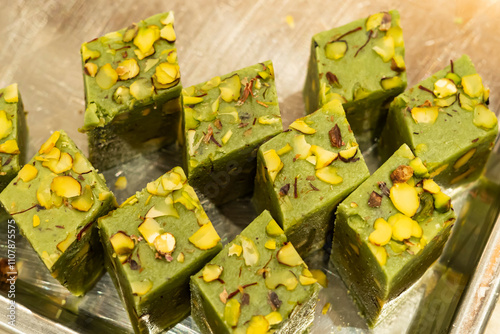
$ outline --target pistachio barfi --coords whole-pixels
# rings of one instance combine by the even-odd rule
[[[85,294],[104,273],[104,263],[103,250],[99,239],[96,220],[115,208],[115,197],[105,184],[104,177],[95,170],[86,158],[64,131],[55,131],[40,148],[32,160],[21,169],[17,175],[0,195],[0,202],[5,209],[15,220],[23,236],[27,239],[54,277],[73,294],[79,296]]]
[[[216,204],[224,203],[251,192],[255,176],[256,157],[259,146],[270,138],[282,132],[282,124],[275,85],[273,66],[271,60],[224,75],[212,78],[208,81],[183,90],[184,111],[183,115],[184,147],[184,164],[191,184],[198,189]]]
[[[295,246],[302,256],[322,247],[333,225],[333,214],[336,206],[369,176],[369,172],[354,136],[350,128],[340,101],[333,100],[314,113],[293,122],[289,130],[277,136],[261,146],[258,152],[257,171],[253,201],[258,211],[269,210],[283,228],[288,238]]]
[[[17,174],[25,161],[27,134],[27,128],[23,105],[17,84],[13,84],[0,90],[0,191],[4,189]]]
[[[407,83],[404,58],[404,44],[402,30],[399,23],[400,19],[399,13],[396,10],[374,14],[365,19],[360,19],[343,26],[319,33],[313,36],[307,76],[303,94],[307,113],[313,112],[331,100],[336,99],[342,102],[350,125],[362,149],[367,148],[373,140],[379,136],[385,121],[388,103],[405,89]]]
[[[449,236],[456,217],[451,205],[450,197],[442,192],[440,187],[431,177],[420,159],[414,155],[408,146],[404,144],[371,176],[338,206],[333,236],[331,259],[369,325],[373,326],[379,321],[381,308],[386,302],[399,295],[418,279],[439,256]]]
[[[81,51],[84,79],[86,109],[82,131],[87,132],[89,143],[89,158],[96,168],[107,169],[130,159],[139,154],[148,152],[175,141],[178,135],[181,115],[181,91],[180,74],[175,46],[176,36],[174,29],[174,16],[172,11],[153,16],[116,32],[112,32],[86,43],[82,44]]]
[[[148,183],[146,188],[126,200],[118,209],[99,219],[100,236],[105,248],[107,268],[127,310],[134,329],[136,333],[156,333],[173,326],[189,314],[190,306],[189,277],[198,271],[222,249],[220,238],[202,207],[194,190],[188,183],[184,172],[181,167],[176,167],[154,181]]]
[[[291,242],[288,242],[284,232],[272,217],[268,211],[264,211],[199,272],[191,277],[192,307],[192,315],[202,333],[304,333],[313,321],[317,298],[320,287]]]
[[[450,65],[398,96],[391,105],[386,125],[381,138],[380,151],[383,157],[390,156],[401,144],[406,143],[422,161],[432,177],[445,186],[455,186],[476,179],[481,173],[492,149],[498,132],[497,116],[488,108],[489,89],[484,86],[481,78],[468,56],[464,55],[456,61],[451,61]]]

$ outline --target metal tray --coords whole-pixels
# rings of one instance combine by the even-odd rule
[[[183,84],[189,86],[223,73],[269,59],[274,60],[281,111],[285,125],[304,114],[301,91],[305,78],[311,35],[379,11],[396,8],[400,11],[406,44],[408,76],[410,86],[439,69],[463,53],[469,54],[492,92],[490,108],[500,113],[500,69],[491,57],[500,50],[500,20],[500,3],[486,0],[476,1],[421,0],[417,1],[245,1],[241,0],[159,1],[39,0],[2,0],[0,14],[0,88],[17,81],[22,93],[30,128],[30,157],[53,129],[64,128],[82,149],[87,149],[86,137],[76,131],[82,125],[84,104],[79,49],[81,43],[159,12],[175,10],[177,44]],[[316,319],[310,333],[482,333],[495,304],[500,282],[500,224],[496,224],[500,209],[500,145],[496,145],[483,178],[477,182],[453,191],[453,203],[459,217],[443,255],[416,284],[386,307],[386,317],[374,331],[368,329],[335,271],[328,264],[328,251],[318,252],[308,259],[311,267],[325,269],[330,285],[320,293]],[[16,238],[16,257],[19,273],[16,285],[16,327],[8,325],[9,301],[4,285],[0,297],[0,333],[132,333],[131,325],[109,276],[105,275],[84,298],[73,297],[52,278],[27,242],[17,233]],[[115,192],[120,202],[144,185],[178,163],[177,147],[173,146],[104,173],[111,186],[119,175],[125,175],[129,181],[128,188]],[[218,208],[202,198],[202,203],[226,243],[256,216],[247,197]],[[190,316],[173,329],[171,333],[199,333]],[[363,153],[372,172],[379,166],[375,146]],[[0,224],[0,257],[7,253],[7,221]],[[325,315],[320,311],[328,301],[332,306]]]

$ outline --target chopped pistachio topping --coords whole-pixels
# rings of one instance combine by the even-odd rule
[[[107,63],[100,68],[95,77],[96,81],[97,84],[100,88],[105,90],[110,88],[116,83],[118,79],[118,75],[111,65],[111,64]]]
[[[297,135],[293,137],[293,142],[292,142],[295,158],[298,159],[304,160],[311,155],[311,145],[306,142],[305,137],[304,135]]]
[[[153,44],[160,38],[160,32],[158,26],[151,26],[147,27],[141,27],[138,31],[132,43],[137,46],[142,53],[145,54],[149,52],[153,48]]]
[[[401,87],[403,84],[403,82],[399,76],[394,76],[396,77],[386,78],[382,78],[380,83],[383,89],[386,90],[395,89],[393,88]]]
[[[175,64],[171,64],[167,62],[164,62],[159,64],[156,68],[155,73],[155,77],[158,82],[163,85],[166,85],[171,84],[175,81],[180,78],[180,75],[179,66]]]
[[[34,166],[30,164],[25,164],[22,169],[19,171],[18,176],[23,182],[28,182],[32,180],[37,176],[38,172],[38,170]]]
[[[224,319],[227,323],[230,326],[234,327],[238,325],[238,321],[241,313],[241,307],[239,302],[235,299],[230,299],[226,304],[224,310]]]
[[[88,185],[86,185],[83,190],[83,193],[79,196],[72,198],[71,202],[71,206],[78,211],[87,212],[90,210],[94,203],[94,199],[91,187]]]
[[[411,218],[417,211],[420,204],[418,194],[414,187],[411,186],[406,183],[394,183],[390,190],[390,198],[395,207],[401,212]]]
[[[292,123],[291,123],[289,127],[305,134],[312,134],[316,133],[316,130],[311,127],[306,123],[302,120],[297,120]]]
[[[145,100],[149,98],[153,95],[154,89],[154,88],[149,80],[145,79],[139,79],[135,81],[130,85],[130,94],[136,99],[140,101]]]
[[[85,62],[90,59],[96,59],[100,57],[100,53],[99,51],[95,51],[88,49],[87,45],[88,44],[84,43],[81,48],[81,52],[84,63]]]
[[[366,23],[366,29],[367,31],[372,30],[378,28],[381,24],[385,13],[381,12],[372,15],[367,18]]]
[[[271,180],[273,183],[278,173],[280,172],[284,165],[281,161],[281,160],[279,156],[274,149],[272,149],[263,153],[264,161],[265,159],[265,164]]]
[[[243,256],[245,263],[246,266],[252,266],[258,263],[259,257],[259,252],[254,242],[250,239],[246,237],[242,236],[241,237],[241,244],[243,252]]]
[[[325,54],[328,59],[336,60],[340,59],[344,56],[347,51],[347,42],[342,40],[338,40],[340,41],[335,41],[327,44],[325,47]]]
[[[35,214],[33,217],[33,227],[36,227],[40,225],[40,220],[39,216]]]
[[[243,249],[240,245],[236,244],[233,243],[229,248],[228,251],[228,256],[231,256],[236,255],[238,258],[241,254]]]
[[[288,291],[292,291],[298,286],[298,281],[295,275],[289,270],[284,270],[280,271],[273,271],[266,273],[265,284],[268,289],[274,290],[281,285],[285,287]]]
[[[10,140],[8,140],[1,144],[0,145],[0,151],[1,153],[14,154],[19,154],[20,152],[18,145],[16,140],[12,139]]]
[[[317,170],[315,174],[317,178],[324,182],[334,185],[338,184],[342,182],[343,182],[343,178],[337,174],[337,170],[334,166],[328,166]]]
[[[447,195],[440,191],[440,192],[433,194],[434,202],[434,206],[436,210],[437,211],[443,213],[448,211],[451,207],[451,198]]]
[[[190,238],[189,236],[189,241],[198,248],[202,250],[210,249],[216,246],[219,241],[221,240],[211,222],[201,226]]]
[[[137,296],[142,296],[144,295],[152,289],[153,283],[148,279],[146,279],[142,281],[132,282],[131,285],[132,293]]]
[[[265,316],[266,319],[271,326],[279,323],[282,322],[283,319],[280,313],[276,311],[272,311],[272,312]]]
[[[84,65],[84,70],[86,74],[92,77],[96,77],[95,76],[98,70],[98,65],[89,62]]]
[[[292,148],[290,144],[288,142],[286,145],[277,151],[277,153],[280,157],[281,156],[293,150],[292,149]]]
[[[134,58],[130,58],[123,61],[119,63],[118,67],[116,68],[116,72],[121,80],[127,80],[135,77],[139,74],[140,70],[139,66],[137,62]]]
[[[424,123],[433,124],[436,120],[438,116],[439,112],[439,111],[438,107],[434,106],[436,107],[415,107],[411,109],[412,118],[413,118],[416,123]]]
[[[282,264],[284,264],[293,267],[303,264],[304,262],[294,247],[291,242],[286,242],[282,248],[277,252],[277,260]]]
[[[60,155],[59,159],[49,159],[46,161],[42,161],[42,166],[49,168],[53,173],[59,174],[72,169],[73,165],[73,159],[70,154],[64,152]]]
[[[68,198],[76,197],[81,195],[82,188],[80,183],[75,179],[71,176],[56,176],[52,181],[50,188],[57,196]]]
[[[397,26],[393,26],[387,31],[386,36],[387,36],[392,38],[394,42],[394,46],[397,47],[402,47],[404,46],[403,33],[401,27]]]
[[[215,88],[219,86],[221,82],[221,80],[220,76],[216,76],[205,83],[201,88],[202,90],[207,91],[213,88]]]
[[[12,121],[9,119],[8,118],[6,113],[4,110],[0,110],[0,139],[2,139],[8,136],[12,131]]]
[[[454,95],[457,93],[457,88],[455,84],[451,79],[444,78],[437,80],[434,84],[434,94],[435,94],[437,98],[444,98],[449,96]]]
[[[375,220],[374,226],[373,226],[375,230],[369,235],[369,241],[373,244],[379,246],[383,246],[387,244],[388,244],[391,239],[392,235],[392,226],[386,221],[382,218],[379,218]]]
[[[176,40],[176,36],[173,24],[167,24],[161,29],[160,33],[160,37],[166,40],[171,43],[175,42]]]
[[[462,77],[461,83],[465,93],[469,96],[473,98],[481,97],[483,94],[484,86],[483,88],[482,80],[479,74],[475,74],[469,75]]]
[[[153,245],[154,242],[157,236],[158,237],[161,233],[161,228],[159,224],[152,218],[150,218],[146,217],[146,218],[138,227],[138,229],[141,234],[147,242],[148,244]]]
[[[225,79],[220,83],[219,87],[221,95],[221,98],[226,102],[236,101],[240,98],[241,82],[239,76],[235,74]]]
[[[175,250],[176,242],[176,240],[174,236],[170,233],[164,233],[162,234],[157,236],[154,240],[153,244],[159,254],[163,255],[170,254]]]
[[[115,253],[120,256],[121,255],[125,255],[131,253],[135,246],[135,244],[131,237],[126,234],[125,232],[121,231],[119,231],[110,237],[110,242],[112,246]]]
[[[424,179],[423,182],[423,189],[428,192],[434,194],[440,192],[441,190],[439,186],[434,180],[430,179]]]
[[[375,47],[374,45],[373,49],[377,54],[381,56],[383,61],[385,62],[389,62],[394,57],[395,53],[395,46],[394,39],[390,36],[386,35],[377,41]]]
[[[329,151],[320,147],[316,145],[312,145],[310,150],[316,157],[316,164],[315,168],[318,169],[325,167],[329,165],[335,160],[337,159],[338,155],[337,153]]]
[[[223,267],[215,264],[206,264],[202,272],[203,280],[206,282],[211,282],[218,279],[222,273],[223,269]]]
[[[474,109],[474,113],[473,122],[475,126],[480,127],[486,129],[490,129],[496,126],[496,125],[498,121],[495,114],[490,110],[489,110],[487,106],[483,104],[477,104]]]

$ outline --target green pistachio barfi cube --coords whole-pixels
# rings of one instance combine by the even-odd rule
[[[498,134],[498,122],[494,113],[488,109],[489,89],[483,86],[482,79],[477,73],[469,57],[464,55],[449,66],[426,79],[397,97],[391,105],[386,125],[381,138],[380,151],[383,157],[390,156],[399,145],[406,143],[422,161],[432,177],[445,186],[453,186],[474,180],[481,174]]]
[[[442,192],[439,185],[429,177],[429,173],[422,167],[420,159],[415,157],[407,145],[403,145],[371,176],[338,206],[333,236],[333,244],[331,259],[369,325],[373,326],[379,321],[381,308],[386,302],[399,295],[418,279],[439,256],[450,233],[456,217],[451,205],[450,197]]]
[[[204,83],[183,90],[184,114],[183,112],[184,150],[185,167],[191,184],[198,189],[216,204],[222,204],[252,191],[255,172],[257,150],[261,144],[282,131],[282,125],[275,84],[273,65],[270,60],[219,77],[215,77]]]
[[[13,84],[0,90],[0,191],[4,189],[9,183],[18,173],[25,160],[27,136],[27,128],[23,105],[17,84]]]
[[[110,33],[82,45],[81,50],[84,79],[86,106],[84,125],[81,130],[88,133],[89,145],[89,159],[98,169],[107,169],[130,159],[139,154],[154,150],[177,139],[181,113],[181,92],[180,75],[175,44],[174,17],[172,11],[153,16],[119,31]]]
[[[336,99],[342,102],[349,122],[362,149],[366,148],[380,133],[384,124],[387,112],[387,103],[406,88],[406,77],[404,57],[404,44],[402,30],[399,24],[400,19],[398,11],[391,11],[378,13],[331,30],[319,33],[313,36],[307,77],[304,92],[304,97],[307,113],[313,112],[329,101]]]
[[[258,210],[268,209],[283,228],[288,238],[303,256],[323,246],[327,235],[332,228],[334,208],[350,193],[369,176],[369,172],[347,120],[341,103],[335,99],[316,112],[294,122],[290,126],[290,130],[277,136],[261,146],[258,153],[257,171],[253,201]]]
[[[157,333],[173,326],[189,314],[190,306],[189,277],[200,269],[222,249],[220,238],[202,207],[194,190],[188,183],[182,168],[176,167],[153,182],[148,183],[146,188],[132,196],[117,209],[99,220],[100,235],[105,248],[107,268],[127,310],[136,333]]]
[[[202,333],[304,333],[313,321],[317,298],[320,287],[291,242],[287,242],[284,232],[272,217],[268,211],[264,211],[199,272],[191,277],[192,307],[192,314]]]
[[[115,197],[105,184],[104,177],[95,170],[86,158],[64,131],[55,131],[41,147],[33,159],[21,169],[17,175],[0,195],[0,202],[6,210],[15,220],[20,230],[43,261],[53,276],[73,294],[78,296],[85,294],[104,273],[104,260],[102,247],[99,239],[96,220],[115,208]]]

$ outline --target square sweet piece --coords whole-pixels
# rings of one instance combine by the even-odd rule
[[[370,175],[355,138],[346,119],[342,104],[335,99],[314,113],[297,120],[290,125],[290,130],[275,137],[260,147],[257,160],[257,171],[253,201],[258,211],[269,210],[283,228],[288,238],[295,246],[302,256],[322,247],[333,226],[333,214],[337,205]]]
[[[449,236],[456,217],[451,205],[450,197],[442,192],[439,185],[429,178],[427,172],[419,159],[415,157],[407,145],[403,145],[371,176],[338,206],[333,236],[333,244],[331,259],[369,325],[374,326],[380,319],[381,308],[387,302],[400,294],[416,281],[439,256]]]
[[[402,29],[399,24],[400,18],[399,13],[394,10],[387,12],[381,12],[334,29],[316,34],[312,39],[311,51],[306,82],[303,93],[307,113],[313,112],[329,101],[336,99],[342,101],[350,125],[362,149],[366,149],[374,139],[379,136],[386,119],[387,109],[387,104],[405,89],[407,83],[404,58],[404,45]]]
[[[194,190],[188,183],[181,167],[175,167],[126,201],[116,210],[99,220],[100,235],[105,248],[107,268],[127,310],[134,329],[136,333],[156,333],[172,327],[188,315],[190,311],[189,277],[197,272],[222,249],[220,238],[202,207]]]
[[[269,333],[269,331],[279,333],[304,333],[312,323],[320,287],[302,259],[288,240],[283,231],[267,211],[265,211],[251,223],[211,261],[198,274],[191,276],[192,314],[202,333]]]
[[[13,84],[0,90],[0,191],[4,189],[17,174],[25,161],[27,138],[27,129],[25,115],[23,105],[17,84]]]
[[[469,57],[464,55],[449,66],[431,76],[397,97],[391,105],[387,122],[380,141],[380,152],[384,158],[390,156],[401,144],[406,143],[422,161],[436,181],[446,187],[458,185],[475,180],[481,173],[492,149],[498,132],[498,122],[494,113],[488,109],[489,89],[485,88]]]
[[[198,189],[216,204],[222,204],[252,191],[255,174],[257,151],[260,145],[283,130],[275,85],[273,65],[270,60],[231,73],[188,88],[183,91],[184,112],[183,116],[183,130],[185,138],[184,157],[186,170],[191,184]]]
[[[33,159],[21,169],[17,175],[0,195],[0,202],[6,210],[15,220],[23,236],[27,239],[54,277],[73,294],[79,296],[85,294],[104,273],[104,263],[103,250],[99,239],[96,220],[115,208],[115,197],[105,184],[104,177],[95,170],[86,158],[64,131],[55,131],[41,147]]]
[[[104,170],[129,160],[138,154],[150,152],[175,141],[178,136],[182,106],[180,97],[182,88],[175,44],[174,17],[172,11],[153,16],[129,27],[82,44],[81,50],[84,80],[86,107],[82,131],[87,132],[89,141],[89,158],[96,168]]]

